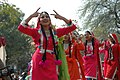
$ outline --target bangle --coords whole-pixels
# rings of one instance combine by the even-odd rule
[[[70,19],[69,22],[67,25],[67,26],[71,26],[72,25],[72,21]]]

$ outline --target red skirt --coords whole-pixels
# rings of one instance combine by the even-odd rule
[[[58,75],[57,74],[55,60],[54,55],[50,53],[46,53],[46,61],[45,62],[41,64],[42,60],[42,58],[43,54],[39,53],[39,49],[37,50],[36,51],[33,55],[32,60],[33,61],[32,66],[32,80],[58,80]]]
[[[105,78],[112,79],[113,79],[117,71],[116,72],[117,68],[117,62],[115,61],[111,61],[106,63],[106,67]]]
[[[76,59],[72,58],[70,58],[67,56],[68,69],[69,70],[70,80],[75,80],[80,79],[79,67],[78,66]]]

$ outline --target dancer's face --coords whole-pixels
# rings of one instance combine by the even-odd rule
[[[49,15],[45,12],[44,12],[40,14],[40,24],[44,26],[48,26],[52,23],[51,22]]]
[[[80,40],[84,37],[83,36],[81,33],[78,37],[79,41]]]
[[[91,40],[92,35],[87,32],[85,32],[85,39],[87,40]]]
[[[70,37],[69,35],[65,35],[64,38],[65,41],[68,41]]]

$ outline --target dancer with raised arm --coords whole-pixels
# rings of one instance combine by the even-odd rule
[[[31,69],[32,75],[31,73],[32,77],[32,80],[58,80],[58,76],[56,70],[56,65],[60,65],[62,61],[58,60],[58,56],[56,52],[57,38],[58,37],[60,37],[71,32],[72,31],[76,29],[76,27],[72,22],[72,21],[67,19],[64,17],[60,15],[54,10],[52,10],[56,13],[54,14],[50,14],[52,15],[57,19],[62,20],[68,25],[70,26],[63,28],[53,29],[52,26],[50,17],[48,13],[44,11],[40,13],[38,12],[39,8],[37,11],[32,14],[18,26],[18,30],[23,33],[27,35],[31,36],[35,44],[36,50],[33,55],[32,58],[32,65]],[[29,23],[29,21],[33,18],[35,17],[38,17],[37,27],[35,28],[31,28],[28,23]]]

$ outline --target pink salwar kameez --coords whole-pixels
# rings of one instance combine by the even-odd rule
[[[41,43],[40,44],[39,39],[41,39],[42,34],[39,34],[38,29],[39,31],[39,27],[35,28],[25,27],[21,25],[19,25],[18,30],[25,34],[26,34],[32,37],[33,40],[35,44],[36,48],[36,50],[32,57],[32,68],[31,66],[32,72],[32,80],[58,80],[58,75],[56,69],[56,64],[57,66],[55,56],[53,53],[53,46],[54,48],[52,40],[52,36],[50,36],[48,37],[48,41],[46,53],[46,61],[41,64],[42,58],[42,57],[44,53],[41,53],[41,49],[38,48],[38,47]],[[59,38],[60,37],[64,35],[67,34],[72,31],[76,29],[76,26],[73,24],[69,27],[56,29],[56,34]],[[44,35],[43,38],[43,48],[45,48],[45,44],[46,44]]]

